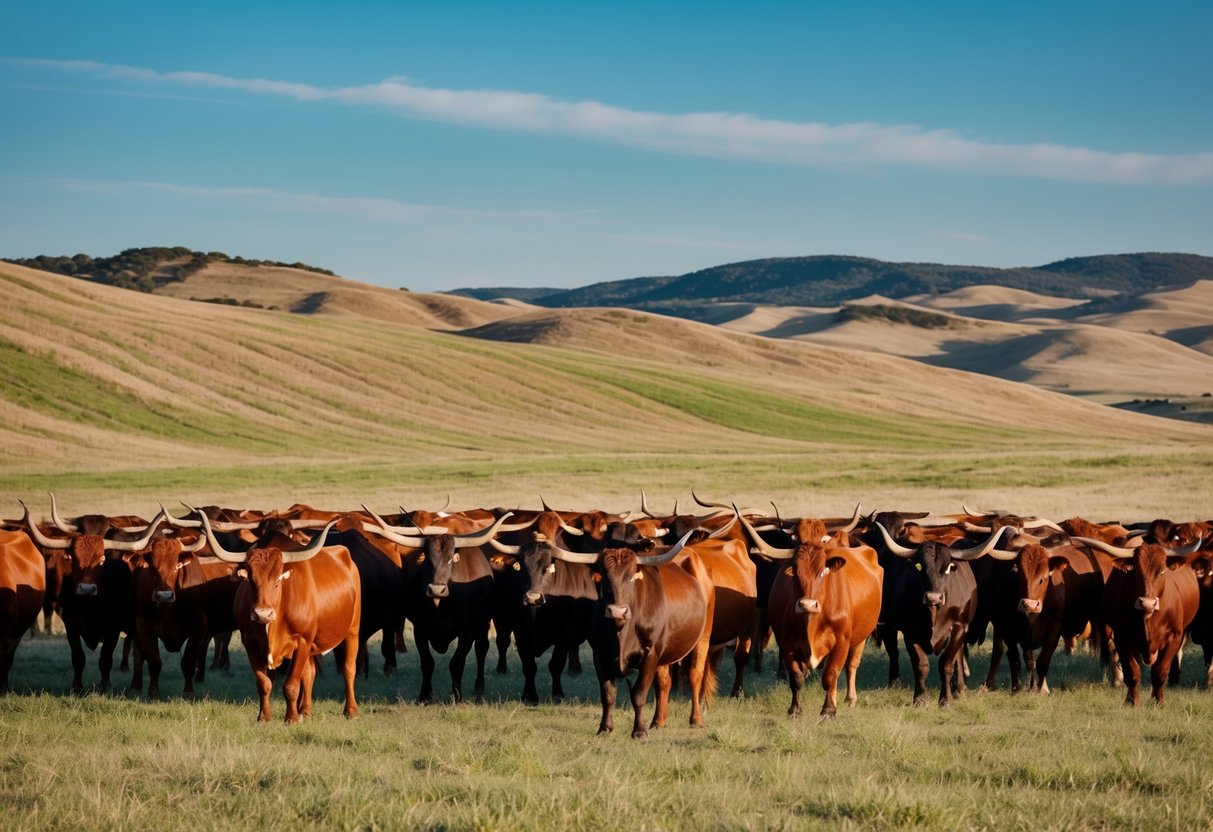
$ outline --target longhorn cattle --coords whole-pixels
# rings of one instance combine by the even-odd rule
[[[837,709],[837,680],[845,666],[847,677],[847,703],[853,705],[857,701],[856,676],[867,638],[875,629],[879,615],[883,570],[878,563],[876,551],[868,546],[829,545],[831,541],[821,520],[800,520],[796,536],[802,542],[775,578],[770,595],[769,614],[781,655],[787,668],[792,700],[787,714],[795,719],[802,714],[800,696],[805,674],[823,664],[822,681],[825,697],[820,715],[822,719],[835,716]]]
[[[99,689],[105,692],[110,689],[113,652],[122,633],[134,630],[133,606],[130,602],[130,568],[124,557],[112,553],[122,553],[128,557],[147,548],[164,514],[158,515],[141,539],[124,541],[108,539],[102,535],[89,532],[74,533],[67,538],[50,538],[30,520],[28,507],[25,512],[24,520],[33,541],[45,551],[66,551],[71,559],[55,559],[64,572],[55,579],[61,586],[60,613],[65,625],[73,665],[72,692],[83,691],[84,647],[93,650],[98,649]]]
[[[1185,632],[1195,617],[1199,600],[1198,571],[1208,572],[1210,557],[1200,552],[1189,562],[1190,553],[1177,553],[1157,544],[1144,544],[1134,549],[1109,546],[1096,539],[1082,539],[1085,543],[1101,549],[1116,558],[1115,566],[1106,583],[1103,598],[1104,613],[1118,654],[1126,688],[1126,704],[1136,707],[1140,700],[1141,662],[1151,665],[1152,697],[1159,706],[1165,701],[1164,691],[1174,661],[1184,642]]]
[[[496,578],[503,610],[498,627],[505,626],[514,634],[515,645],[523,668],[524,682],[522,699],[529,704],[538,704],[539,698],[535,680],[538,658],[549,649],[553,651],[548,665],[553,700],[560,701],[564,695],[562,676],[567,661],[590,636],[597,593],[590,565],[597,561],[597,554],[576,553],[564,548],[561,536],[565,526],[557,513],[545,512],[536,519],[530,542],[517,546],[493,544],[505,554]]]
[[[206,651],[210,639],[237,629],[233,611],[237,585],[231,578],[235,566],[210,558],[199,558],[194,555],[207,543],[205,537],[200,536],[187,546],[178,538],[155,538],[133,576],[135,616],[134,636],[138,652],[131,681],[132,690],[142,690],[142,665],[147,662],[149,677],[147,696],[153,699],[159,697],[159,678],[162,666],[158,642],[171,652],[182,651],[180,664],[184,680],[183,697],[193,698],[194,682],[204,679]]]
[[[602,710],[598,733],[612,732],[617,678],[638,672],[637,682],[631,686],[630,697],[634,712],[633,739],[647,736],[642,712],[651,686],[657,684],[655,711],[649,728],[661,728],[666,722],[671,681],[670,665],[693,653],[690,672],[691,725],[703,725],[700,691],[710,638],[712,584],[700,557],[692,552],[677,564],[673,562],[685,545],[685,538],[664,554],[639,556],[629,549],[605,548],[596,566],[599,594],[591,640],[600,690]]]
[[[33,626],[42,607],[46,586],[46,566],[43,556],[23,531],[0,531],[0,694],[9,690],[9,677],[15,653],[21,638]]]
[[[926,703],[926,680],[929,669],[929,656],[935,653],[941,682],[939,704],[944,707],[963,694],[965,687],[961,663],[966,631],[976,606],[976,583],[968,561],[984,555],[994,547],[1008,527],[1003,527],[989,536],[984,544],[967,548],[929,541],[918,547],[905,547],[895,542],[881,524],[877,523],[877,527],[889,552],[911,563],[913,568],[903,569],[892,592],[892,608],[882,612],[882,618],[903,635],[915,680],[914,705]]]
[[[354,691],[360,616],[360,580],[348,550],[343,546],[325,547],[325,537],[335,521],[331,521],[303,551],[285,551],[277,545],[262,545],[237,554],[226,550],[218,543],[203,513],[203,527],[214,556],[238,567],[235,573],[240,582],[234,602],[233,611],[256,683],[260,702],[258,721],[265,722],[271,719],[272,670],[288,662],[287,675],[283,685],[287,723],[296,723],[312,713],[312,688],[316,672],[314,658],[342,646],[342,669],[345,685],[344,716],[357,719],[359,713]]]
[[[479,532],[456,535],[441,533],[404,535],[389,528],[383,519],[371,513],[380,526],[377,533],[415,551],[404,559],[405,613],[412,623],[422,674],[417,703],[432,702],[432,679],[435,662],[432,650],[444,653],[455,643],[449,666],[452,683],[452,694],[456,702],[463,701],[462,682],[467,655],[475,647],[477,667],[473,695],[482,697],[484,686],[484,667],[489,645],[488,634],[493,586],[492,572],[488,559],[480,548],[492,538],[510,515],[506,514]]]

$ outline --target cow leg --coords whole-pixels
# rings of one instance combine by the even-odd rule
[[[616,694],[616,686],[612,668],[598,649],[594,649],[593,654],[595,668],[599,681],[602,713],[598,730],[599,735],[613,731],[613,723],[612,712],[615,704]]]
[[[456,704],[463,702],[462,685],[462,680],[467,656],[471,650],[473,640],[461,635],[458,640],[449,663],[453,699]]]
[[[568,658],[568,671],[570,675],[577,676],[581,675],[583,672],[580,656],[580,644],[575,644],[570,650]]]
[[[303,671],[298,699],[298,706],[301,719],[308,719],[312,716],[313,686],[316,675],[316,662],[309,660],[303,662]]]
[[[1016,693],[1020,691],[1022,686],[1022,670],[1020,654],[1020,647],[1016,642],[1012,641],[1007,646],[1007,655],[1011,678],[1011,692]],[[1024,651],[1025,661],[1027,660],[1028,651]]]
[[[753,617],[752,632],[749,647],[749,655],[755,674],[762,674],[763,654],[770,630],[767,607],[755,607]]]
[[[634,713],[634,720],[632,734],[632,739],[641,739],[647,736],[648,730],[645,726],[643,718],[643,711],[649,692],[657,673],[657,655],[655,651],[648,651],[642,660],[635,684],[631,686],[630,697]],[[697,710],[697,691],[692,690],[692,714]]]
[[[159,684],[162,665],[158,641],[154,635],[148,634],[141,638],[137,649],[135,662],[136,670],[134,675],[140,675],[143,662],[147,663],[149,681],[148,686],[148,700],[154,700],[159,698]],[[132,686],[137,692],[141,686],[136,686],[132,677]]]
[[[253,672],[259,700],[259,707],[258,722],[268,722],[272,719],[271,704],[271,698],[273,679],[268,669],[263,665],[254,664],[254,658],[249,654],[251,668]]]
[[[984,686],[987,690],[996,690],[997,686],[996,675],[1003,656],[1006,651],[1006,646],[1002,637],[995,631],[992,641],[990,664],[986,680]],[[1016,675],[1014,671],[1012,673],[1013,677]]]
[[[359,637],[356,653],[356,674],[360,675],[365,679],[369,678],[369,651],[367,639]],[[338,657],[338,663],[340,663],[340,658]]]
[[[733,653],[735,673],[734,684],[730,694],[732,698],[744,698],[744,681],[746,668],[750,651],[751,640],[747,638],[739,638]]]
[[[426,637],[417,635],[415,630],[415,640],[417,647],[422,679],[421,687],[416,702],[420,704],[428,704],[432,702],[432,678],[435,662]]]
[[[929,673],[929,654],[922,646],[912,642],[907,637],[906,642],[906,650],[909,655],[911,668],[914,678],[914,692],[913,705],[918,706],[926,706],[927,697],[926,680]]]
[[[355,695],[355,688],[356,666],[351,656],[353,644],[357,642],[359,627],[359,617],[356,617],[348,634],[345,641],[346,650],[345,661],[341,669],[345,686],[345,703],[343,709],[343,715],[348,719],[358,719],[360,714]],[[311,695],[311,682],[308,686],[309,700]],[[384,633],[385,641],[389,634]]]
[[[232,637],[232,631],[228,632],[216,637],[216,652],[221,653],[221,657],[219,661],[219,668],[226,671],[230,669],[230,641]]]
[[[570,652],[567,644],[558,641],[552,648],[552,656],[549,661],[548,668],[551,679],[551,696],[554,702],[561,702],[565,696],[562,683],[562,675]]]
[[[83,690],[82,677],[86,661],[85,655],[79,634],[73,628],[68,631],[67,638],[71,655],[73,674],[71,689],[72,693],[81,693]]]
[[[396,654],[397,652],[394,638],[389,630],[385,629],[382,634],[382,638],[380,643],[381,649],[381,655],[384,661],[383,668],[383,674],[386,676],[394,675],[398,667]]]
[[[123,640],[123,646],[119,668],[119,672],[130,672],[130,665],[129,661],[134,641],[129,634]]]
[[[854,706],[857,702],[857,676],[858,670],[866,644],[866,639],[852,645],[846,660],[847,688],[846,702],[848,706]]]
[[[288,724],[293,724],[301,721],[300,704],[304,676],[307,672],[307,665],[313,664],[310,652],[306,647],[296,646],[283,686],[283,691],[286,707],[286,713],[284,721]]]
[[[791,693],[791,703],[787,713],[789,717],[795,719],[800,717],[803,713],[800,701],[800,696],[804,683],[804,665],[795,659],[790,657],[785,660],[785,664],[788,669],[787,677]]]
[[[486,661],[490,646],[487,627],[476,636],[474,646],[476,662],[476,675],[473,688],[473,695],[476,702],[482,702],[485,685],[485,673]]]
[[[105,692],[111,691],[111,672],[113,664],[114,652],[121,637],[121,632],[114,632],[105,636],[99,649],[98,664],[101,677],[98,690]],[[127,640],[131,640],[128,635]]]
[[[526,704],[534,706],[538,705],[539,701],[536,683],[537,663],[532,646],[528,643],[524,646],[523,641],[520,637],[516,642],[524,677],[524,687],[522,697]]]
[[[825,697],[818,722],[835,716],[837,712],[837,682],[845,660],[849,652],[849,645],[844,639],[840,638],[826,658],[825,666],[822,671],[822,687],[825,693]]]
[[[662,665],[657,668],[655,678],[656,688],[654,716],[650,725],[651,730],[664,727],[667,721],[669,705],[669,695],[673,684],[669,665]]]
[[[1172,639],[1171,643],[1159,654],[1151,667],[1152,695],[1156,705],[1162,707],[1165,703],[1165,696],[1164,691],[1182,646],[1182,639]],[[1177,677],[1174,682],[1178,682]]]
[[[1051,637],[1046,638],[1035,661],[1035,674],[1037,681],[1036,690],[1043,694],[1048,694],[1047,677],[1048,671],[1051,664],[1051,660],[1061,639],[1059,634],[1056,638]]]
[[[497,649],[497,661],[495,672],[499,674],[508,674],[508,669],[507,654],[510,644],[511,633],[508,627],[502,626],[500,628],[494,620],[495,636],[495,642]]]
[[[1139,706],[1140,666],[1135,651],[1123,651],[1120,656],[1120,664],[1126,689],[1126,695],[1125,704],[1134,707]]]
[[[897,642],[898,632],[891,625],[879,624],[877,628],[878,639],[884,644],[888,660],[888,686],[892,687],[900,683],[900,656]],[[913,664],[913,653],[910,649],[907,641],[907,651],[911,657],[911,664]]]

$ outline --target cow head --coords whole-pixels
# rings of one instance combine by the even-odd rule
[[[1030,617],[1042,613],[1053,571],[1067,568],[1069,561],[1061,556],[1050,556],[1047,549],[1038,544],[1029,544],[1019,551],[1016,565],[1019,594],[1018,610]]]
[[[555,574],[560,567],[557,561],[556,552],[546,540],[537,540],[523,547],[517,566],[524,577],[524,585],[523,604],[530,607],[542,606],[552,586]]]
[[[185,546],[178,538],[158,538],[152,541],[151,546],[143,555],[143,560],[150,576],[151,592],[151,601],[158,605],[172,604],[176,599],[177,574],[193,560],[195,552],[205,546],[205,538],[200,536],[193,545]]]
[[[791,575],[799,590],[799,598],[795,607],[796,613],[808,615],[821,612],[820,595],[827,576],[845,566],[846,560],[839,556],[828,557],[828,551],[819,544],[803,543],[799,547],[790,567]]]
[[[426,535],[424,550],[425,559],[422,563],[427,579],[425,595],[432,600],[435,607],[439,605],[442,599],[449,596],[449,586],[453,567],[460,562],[461,556],[455,545],[455,537],[449,534]]]
[[[645,576],[638,564],[636,553],[629,549],[617,548],[608,548],[603,551],[599,560],[599,597],[605,613],[605,617],[613,621],[617,630],[621,630],[633,623],[638,593],[637,582],[645,580]]]
[[[1168,564],[1167,551],[1163,546],[1156,544],[1144,544],[1137,548],[1132,559],[1132,569],[1125,569],[1131,577],[1129,581],[1130,595],[1137,594],[1133,607],[1143,613],[1143,618],[1148,619],[1158,611],[1164,584],[1164,577]],[[1129,562],[1123,561],[1117,565],[1125,566]]]
[[[146,528],[146,535],[136,540],[110,540],[96,534],[80,533],[68,538],[47,538],[30,518],[28,509],[22,501],[25,512],[23,520],[32,539],[45,550],[66,550],[71,557],[70,582],[74,587],[74,595],[82,597],[97,597],[101,570],[110,552],[134,553],[144,550],[166,516],[163,510]]]

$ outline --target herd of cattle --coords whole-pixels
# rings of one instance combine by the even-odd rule
[[[929,658],[936,655],[942,706],[965,692],[967,644],[992,636],[990,688],[1005,653],[1014,691],[1022,687],[1021,654],[1029,689],[1047,693],[1050,661],[1059,644],[1087,636],[1137,706],[1142,663],[1150,665],[1153,697],[1161,705],[1166,684],[1178,678],[1180,650],[1189,636],[1204,649],[1206,682],[1213,671],[1213,522],[1092,523],[1077,517],[1063,522],[972,509],[946,516],[888,511],[846,518],[798,519],[698,499],[702,514],[651,512],[643,495],[639,512],[523,510],[336,512],[301,506],[268,512],[204,506],[177,518],[163,509],[150,522],[134,516],[61,518],[52,494],[50,521],[8,520],[0,530],[0,690],[7,690],[16,645],[43,612],[46,628],[57,611],[71,647],[73,691],[83,690],[85,647],[99,651],[100,688],[108,689],[115,648],[124,632],[134,645],[133,689],[142,690],[142,665],[148,665],[148,696],[159,696],[160,646],[180,652],[187,698],[213,638],[219,646],[238,629],[256,682],[262,721],[269,720],[274,668],[283,668],[287,722],[310,715],[318,657],[333,650],[345,681],[345,716],[356,717],[355,679],[368,668],[367,639],[381,632],[384,671],[392,671],[410,621],[422,675],[418,701],[431,700],[434,654],[455,647],[449,664],[453,696],[460,701],[466,656],[475,650],[474,695],[481,695],[492,628],[502,671],[511,638],[522,663],[524,701],[537,704],[536,661],[550,650],[551,696],[562,698],[562,672],[588,641],[601,690],[600,732],[612,731],[617,678],[638,674],[630,689],[634,738],[666,723],[671,686],[683,678],[689,687],[692,725],[703,724],[703,708],[715,691],[718,657],[730,649],[735,664],[734,696],[741,693],[747,664],[761,665],[762,648],[772,632],[791,687],[790,716],[800,716],[804,676],[819,669],[825,694],[822,718],[835,714],[838,676],[847,672],[847,703],[856,702],[856,671],[869,638],[888,652],[890,684],[899,678],[898,636],[910,655],[916,705],[926,702]],[[655,713],[646,727],[642,711],[655,684]]]

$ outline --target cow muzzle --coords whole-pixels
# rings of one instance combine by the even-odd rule
[[[175,600],[175,592],[171,590],[166,591],[158,591],[154,592],[154,601],[158,604],[172,604]]]
[[[1042,610],[1042,601],[1027,598],[1023,598],[1019,601],[1018,608],[1019,611],[1026,614],[1039,614]]]
[[[447,584],[438,584],[432,583],[427,585],[426,591],[426,595],[433,600],[435,606],[438,606],[440,600],[449,596],[449,588]]]
[[[525,593],[524,604],[528,606],[541,606],[545,603],[545,599],[542,593],[534,591],[529,591]]]
[[[81,583],[76,586],[75,594],[82,596],[97,596],[97,585],[89,583]]]
[[[268,624],[276,619],[276,613],[274,609],[270,607],[257,607],[252,610],[250,618],[254,623]]]
[[[625,605],[612,604],[607,606],[606,611],[607,617],[613,619],[617,624],[621,624],[630,618],[630,608]]]
[[[819,600],[811,598],[802,598],[797,601],[796,607],[797,613],[808,614],[821,613],[821,605]]]
[[[1157,596],[1140,596],[1135,603],[1135,608],[1144,612],[1146,618],[1158,611],[1160,601]]]
[[[926,592],[923,597],[923,602],[926,606],[935,608],[942,607],[944,603],[944,593],[940,592]]]

